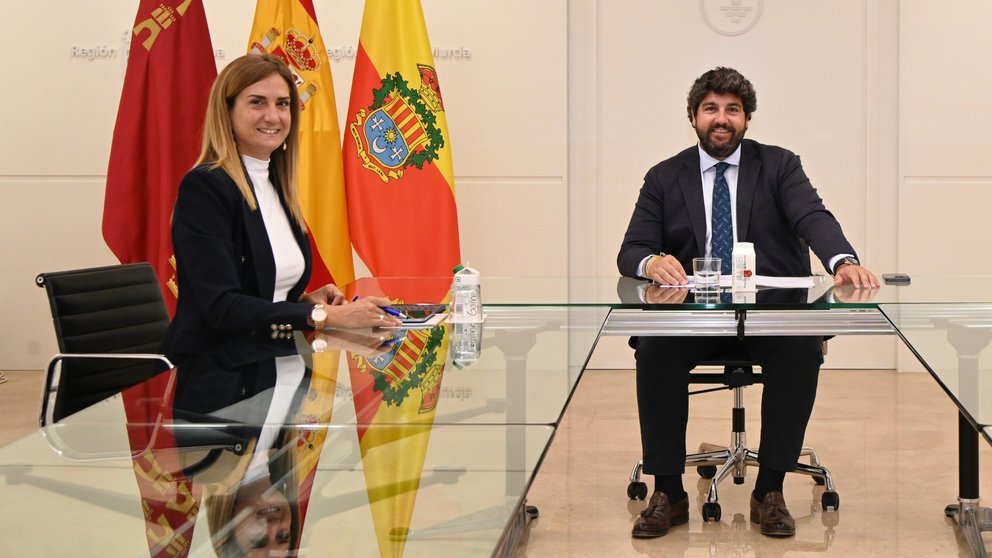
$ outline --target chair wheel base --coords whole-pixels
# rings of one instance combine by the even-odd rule
[[[630,500],[645,500],[647,496],[648,491],[646,483],[634,481],[629,484],[627,488],[627,495]]]
[[[837,511],[839,508],[839,494],[836,492],[824,492],[821,497],[821,501],[822,507],[825,511]]]
[[[697,466],[697,472],[699,476],[705,479],[711,479],[715,477],[717,473],[717,466]]]
[[[704,522],[719,522],[721,518],[722,512],[720,503],[708,502],[702,506],[702,515]]]
[[[539,517],[539,510],[536,506],[530,505],[524,505],[524,513],[528,521],[531,521]]]

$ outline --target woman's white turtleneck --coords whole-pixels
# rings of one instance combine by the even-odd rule
[[[254,188],[256,198],[268,236],[275,263],[275,285],[272,302],[286,301],[289,292],[299,281],[305,269],[304,257],[296,240],[287,214],[282,205],[278,194],[269,176],[269,160],[264,161],[242,154],[241,157]]]

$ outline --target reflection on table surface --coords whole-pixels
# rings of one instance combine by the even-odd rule
[[[236,339],[179,363],[176,368],[92,406],[0,450],[0,472],[6,489],[0,523],[25,534],[2,546],[17,555],[195,555],[244,556],[252,549],[321,555],[337,551],[359,556],[490,555],[506,540],[507,526],[520,513],[523,498],[607,315],[608,308],[491,308],[482,326],[457,332],[453,323],[426,329],[305,332]],[[54,522],[71,537],[45,537]],[[44,511],[48,520],[36,523],[30,517]],[[461,343],[460,363],[451,353]]]
[[[492,306],[500,305],[521,306],[535,305],[608,306],[615,308],[665,308],[677,305],[689,309],[733,308],[754,306],[791,307],[797,306],[822,308],[841,307],[853,308],[864,307],[874,308],[883,303],[943,303],[992,302],[992,276],[912,276],[909,284],[883,284],[879,289],[855,289],[849,286],[834,287],[832,277],[824,275],[812,276],[813,287],[806,289],[759,289],[753,301],[750,297],[726,298],[697,302],[694,293],[687,291],[687,297],[677,301],[650,301],[644,291],[651,287],[651,282],[613,275],[594,277],[503,277],[483,275],[481,283],[483,303]],[[396,278],[361,279],[345,287],[346,292],[380,294],[408,303],[439,302],[452,282],[450,278],[433,278],[425,279],[434,287],[422,293],[423,299],[411,294],[409,285],[421,282],[424,278]],[[771,294],[778,291],[794,291],[789,295]]]
[[[957,404],[978,426],[987,439],[992,443],[987,426],[992,425],[992,303],[943,304],[882,304],[878,307],[897,329],[900,335]]]
[[[911,284],[868,291],[833,287],[830,277],[815,278],[813,288],[759,290],[750,300],[725,293],[707,297],[625,278],[484,278],[481,287],[486,316],[484,324],[448,324],[423,329],[305,332],[279,332],[263,338],[234,339],[149,380],[0,449],[5,505],[0,508],[0,524],[20,535],[4,539],[3,551],[15,555],[131,556],[244,555],[253,549],[320,554],[337,551],[360,556],[489,556],[508,540],[530,483],[611,309],[687,310],[880,308],[957,402],[983,426],[992,424],[987,385],[992,303],[992,277],[958,278],[913,277]],[[394,278],[360,281],[345,287],[346,296],[383,295],[401,303],[442,302],[451,278]],[[58,525],[62,536],[51,537],[51,525]]]

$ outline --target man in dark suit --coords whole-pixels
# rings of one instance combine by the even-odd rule
[[[756,110],[756,95],[750,82],[734,69],[719,67],[700,76],[688,92],[687,114],[700,142],[648,170],[618,256],[618,267],[623,276],[643,278],[667,285],[687,285],[692,258],[714,255],[725,261],[723,274],[729,273],[729,251],[734,242],[754,243],[757,274],[773,276],[810,276],[807,242],[838,284],[849,284],[856,288],[877,288],[877,278],[858,263],[857,254],[803,172],[798,156],[785,149],[743,139],[752,113]],[[786,472],[795,470],[815,396],[818,372],[823,360],[820,337],[690,338],[636,337],[637,396],[645,473],[655,475],[655,489],[648,506],[633,527],[633,537],[657,537],[688,520],[688,498],[681,481],[685,463],[689,371],[711,355],[730,353],[745,354],[761,365],[765,377],[761,409],[760,465],[751,501],[751,521],[759,523],[763,535],[793,536],[796,528],[781,491]]]

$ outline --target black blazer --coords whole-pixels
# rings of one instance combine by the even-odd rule
[[[827,210],[803,170],[798,156],[787,150],[745,139],[742,143],[736,198],[737,240],[743,242],[754,242],[757,273],[770,276],[803,276],[811,273],[806,242],[827,269],[830,258],[843,253],[856,255],[833,215]],[[662,252],[675,256],[686,270],[691,274],[691,259],[705,255],[706,222],[698,148],[694,146],[652,167],[646,175],[618,256],[618,268],[623,276],[637,277],[637,267],[645,257]]]
[[[191,416],[201,416],[230,407],[255,396],[254,409],[245,407],[237,420],[258,429],[264,423],[277,379],[275,357],[297,355],[297,348],[291,339],[261,336],[238,336],[227,342],[185,359],[177,363],[178,370],[173,407],[175,418],[187,418]],[[302,396],[298,393],[294,400],[293,410],[297,407]]]
[[[295,328],[305,327],[312,305],[295,302],[304,291],[311,272],[311,253],[305,233],[286,210],[294,235],[304,256],[305,270],[300,280],[290,291],[287,302],[272,302],[275,277],[275,264],[271,246],[260,211],[250,209],[234,182],[224,170],[200,166],[187,173],[181,182],[172,219],[172,240],[176,258],[179,294],[176,312],[163,345],[163,352],[171,359],[197,353],[237,334],[271,330],[272,326],[287,324]],[[285,205],[273,168],[271,174],[284,209]]]

